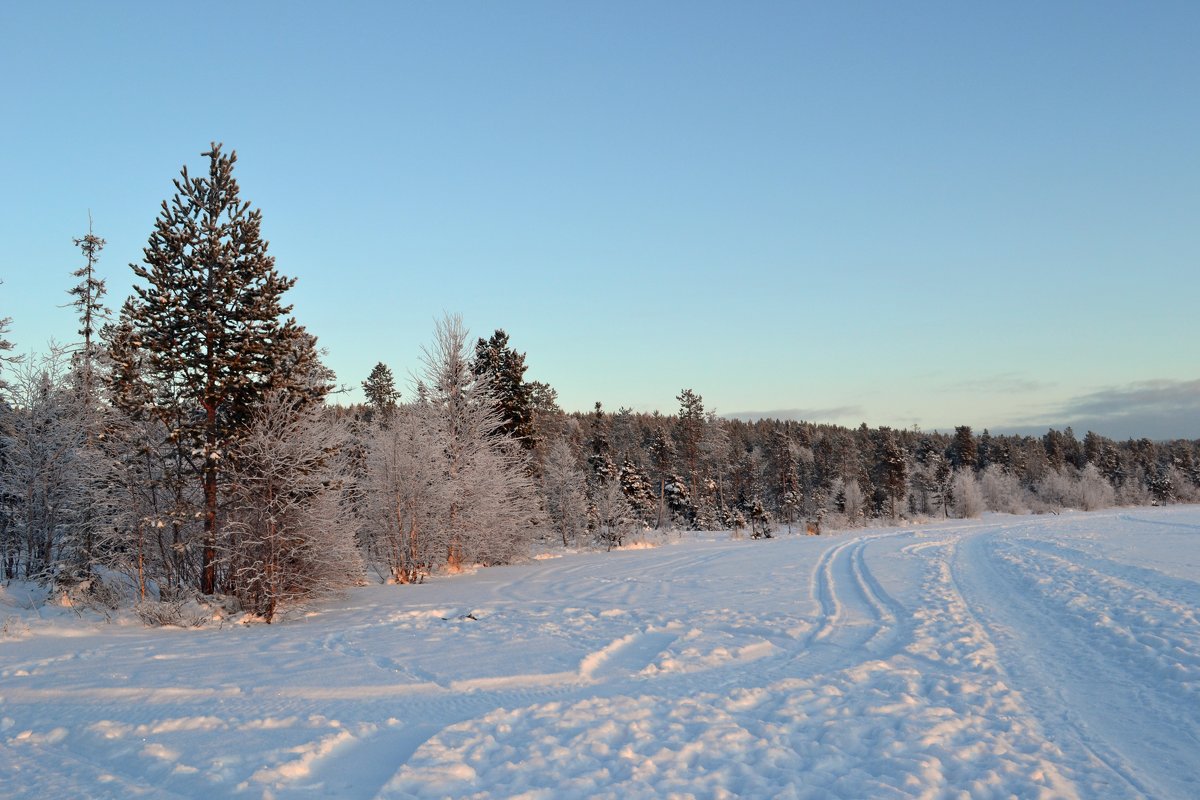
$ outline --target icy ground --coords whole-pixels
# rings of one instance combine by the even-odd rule
[[[1200,507],[1047,517],[1014,517],[772,541],[686,540],[652,549],[566,556],[408,587],[373,586],[284,624],[184,630],[98,622],[60,608],[26,609],[17,584],[0,593],[0,795],[7,797],[702,797],[965,797],[1200,798]]]

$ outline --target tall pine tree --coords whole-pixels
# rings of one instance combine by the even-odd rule
[[[261,212],[240,199],[239,186],[232,175],[237,153],[222,154],[221,144],[215,143],[202,155],[210,160],[206,176],[190,177],[186,165],[175,183],[176,195],[163,203],[144,254],[144,265],[130,265],[144,286],[134,286],[135,294],[123,310],[143,371],[136,379],[146,384],[146,392],[131,393],[118,387],[117,397],[139,395],[150,400],[150,411],[167,424],[172,440],[189,445],[192,469],[200,476],[204,496],[201,590],[209,595],[217,589],[218,496],[225,452],[268,391],[290,392],[297,402],[319,399],[329,390],[315,351],[315,339],[290,317],[291,306],[282,304],[282,296],[295,282],[277,272],[261,233]]]
[[[85,264],[71,274],[81,281],[68,292],[73,297],[72,304],[79,313],[80,326],[78,333],[83,339],[81,352],[77,360],[83,377],[85,393],[90,396],[93,373],[97,352],[100,327],[110,318],[110,310],[103,305],[103,298],[106,293],[106,282],[97,276],[96,267],[100,252],[107,243],[104,239],[94,234],[89,213],[89,231],[85,236],[74,239],[74,244],[79,248],[85,259]]]

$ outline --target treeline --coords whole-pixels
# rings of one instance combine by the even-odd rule
[[[1091,510],[1116,505],[1155,505],[1200,500],[1200,441],[1156,442],[1144,438],[1119,442],[1089,431],[1080,441],[1070,427],[1036,436],[976,434],[964,425],[949,433],[829,425],[783,420],[738,421],[705,414],[700,396],[685,389],[676,415],[634,413],[626,408],[608,414],[598,405],[591,414],[538,413],[542,438],[537,447],[545,498],[581,496],[582,502],[547,502],[546,510],[567,543],[573,532],[600,530],[615,538],[642,526],[745,530],[753,537],[802,527],[809,532],[907,520],[978,516],[981,512],[1044,513],[1068,509]]]
[[[677,413],[563,413],[550,386],[525,380],[525,359],[502,330],[472,343],[458,317],[440,320],[411,397],[403,397],[382,362],[362,381],[367,403],[350,407],[328,403],[334,383],[312,336],[296,321],[282,298],[295,281],[279,273],[261,235],[261,214],[242,199],[232,173],[237,156],[213,144],[203,176],[182,171],[149,236],[133,293],[114,314],[105,304],[106,286],[95,270],[105,241],[91,232],[76,241],[83,263],[69,292],[80,319],[79,341],[39,357],[17,358],[6,336],[11,320],[0,321],[0,578],[51,581],[90,603],[118,603],[113,585],[131,586],[145,619],[171,621],[190,598],[209,596],[266,619],[330,591],[374,579],[414,583],[437,571],[504,563],[526,556],[535,538],[563,547],[613,547],[648,529],[728,529],[757,538],[795,530],[812,532],[882,521],[975,516],[985,509],[1017,513],[1193,501],[1200,498],[1198,442],[1113,441],[1089,432],[1080,442],[1070,429],[1037,437],[977,435],[964,426],[952,434],[768,420],[750,423],[716,417],[692,390],[681,391]]]

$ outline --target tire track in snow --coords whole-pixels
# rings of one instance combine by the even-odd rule
[[[825,550],[814,566],[810,580],[810,591],[819,615],[812,631],[772,672],[782,669],[794,676],[796,667],[805,667],[805,674],[828,672],[858,664],[869,654],[877,658],[886,658],[896,652],[908,625],[899,623],[904,616],[903,607],[888,595],[871,572],[865,558],[867,547],[880,536],[854,536]],[[883,536],[890,537],[903,534],[890,533]]]
[[[1066,750],[1077,746],[1108,771],[1134,797],[1194,797],[1194,786],[1185,791],[1150,785],[1137,764],[1160,756],[1128,732],[1138,727],[1129,723],[1146,719],[1147,712],[1138,698],[1130,698],[1126,689],[1139,683],[1122,676],[1089,642],[1087,633],[1067,628],[1059,615],[1048,612],[1027,590],[996,566],[991,539],[1019,532],[1022,528],[997,527],[967,536],[948,563],[956,591],[997,650],[1003,673],[1019,687],[1027,706],[1039,718],[1048,738]],[[1159,718],[1151,726],[1163,724]]]

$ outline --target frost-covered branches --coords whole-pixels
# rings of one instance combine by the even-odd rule
[[[486,379],[472,371],[466,349],[467,332],[458,317],[447,317],[438,323],[433,344],[424,351],[425,369],[417,402],[400,407],[386,426],[377,427],[369,447],[367,475],[364,484],[366,515],[364,533],[375,557],[383,560],[392,578],[401,582],[418,581],[431,570],[444,565],[454,569],[470,563],[494,564],[507,562],[526,552],[531,530],[539,515],[535,492],[524,453],[514,440],[500,429],[500,412]]]
[[[346,508],[346,477],[341,454],[347,438],[344,425],[328,417],[315,407],[300,406],[284,392],[274,392],[265,399],[230,455],[228,499],[228,583],[243,607],[269,622],[283,606],[291,606],[362,581],[362,566],[354,539],[354,525]]]
[[[0,441],[3,458],[0,462],[0,493],[5,511],[0,526],[0,557],[5,577],[44,577],[53,574],[58,566],[74,561],[81,545],[79,531],[82,524],[84,467],[82,455],[85,436],[84,420],[77,398],[65,386],[67,358],[61,349],[54,348],[49,355],[35,363],[32,359],[22,365],[13,378]]]

